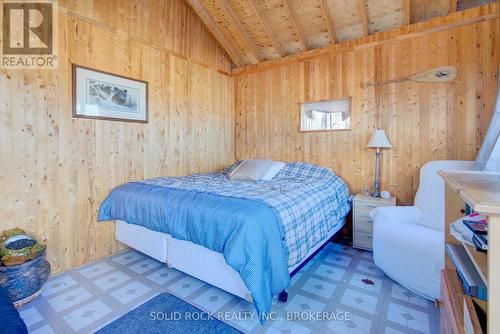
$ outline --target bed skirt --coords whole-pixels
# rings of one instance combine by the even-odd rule
[[[125,221],[117,220],[115,230],[115,239],[137,250],[166,264],[170,267],[176,269],[248,301],[252,303],[252,297],[241,278],[238,272],[226,264],[222,254],[188,241],[176,239],[167,234],[154,231],[138,225],[129,224]],[[345,219],[333,227],[329,232],[325,238],[309,251],[306,257],[300,262],[289,268],[289,272],[291,273],[302,264],[309,260],[310,256],[313,254],[334,236],[345,224]]]

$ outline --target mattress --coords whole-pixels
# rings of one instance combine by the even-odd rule
[[[227,216],[224,220],[225,225],[235,223],[233,218],[235,211],[243,211],[248,206],[255,206],[252,210],[256,210],[255,203],[259,203],[268,210],[272,210],[279,223],[288,259],[288,266],[296,264],[305,256],[309,249],[322,239],[336,222],[344,218],[350,210],[349,192],[344,181],[327,168],[305,163],[287,163],[277,176],[269,181],[230,180],[225,172],[201,174],[179,177],[163,177],[127,183],[113,190],[103,203],[99,211],[99,220],[121,219],[153,230],[170,234],[179,239],[186,239],[220,252],[222,249],[214,249],[212,240],[195,240],[192,235],[186,235],[183,225],[177,223],[178,219],[199,215],[205,218],[213,214],[213,206],[219,206],[219,212]],[[186,218],[184,223],[192,225],[191,230],[195,228],[204,234],[211,228],[218,217],[214,216],[204,220],[188,221]],[[197,205],[198,200],[205,202],[212,201],[210,206]],[[268,233],[265,229],[260,233]]]

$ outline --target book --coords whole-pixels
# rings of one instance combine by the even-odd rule
[[[467,253],[463,245],[446,244],[446,251],[450,257],[455,266],[459,280],[462,284],[465,294],[483,300],[487,300],[487,288]]]
[[[487,222],[479,221],[474,221],[466,219],[463,220],[464,225],[468,227],[474,234],[487,234],[488,230],[488,227]]]
[[[474,234],[472,239],[473,243],[476,248],[477,251],[483,252],[487,252],[488,248],[488,235],[478,234]]]

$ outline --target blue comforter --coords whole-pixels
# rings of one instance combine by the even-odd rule
[[[223,254],[227,264],[239,273],[248,289],[252,294],[257,312],[266,312],[270,310],[272,297],[287,287],[290,281],[283,238],[284,233],[274,210],[258,202],[235,198],[226,198],[211,194],[172,189],[159,186],[136,183],[128,183],[113,190],[101,206],[99,212],[99,221],[115,219],[120,219],[132,224],[142,225],[152,230],[171,234],[176,239],[187,240]]]
[[[288,267],[301,260],[309,250],[325,237],[327,232],[344,218],[350,209],[349,195],[346,184],[329,169],[305,163],[290,163],[271,181],[232,181],[226,176],[234,166],[220,173],[203,174],[174,178],[161,178],[128,183],[113,190],[100,207],[98,221],[119,219],[157,231],[171,234],[174,238],[191,241],[223,254],[227,264],[239,273],[251,294],[256,308],[263,322],[263,313],[270,311],[272,297],[289,286],[290,282]]]

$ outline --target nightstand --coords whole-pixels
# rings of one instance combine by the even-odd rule
[[[373,223],[369,215],[372,210],[378,207],[387,206],[396,206],[396,198],[394,197],[387,199],[371,197],[363,195],[356,195],[353,200],[353,247],[372,251],[373,227]]]

